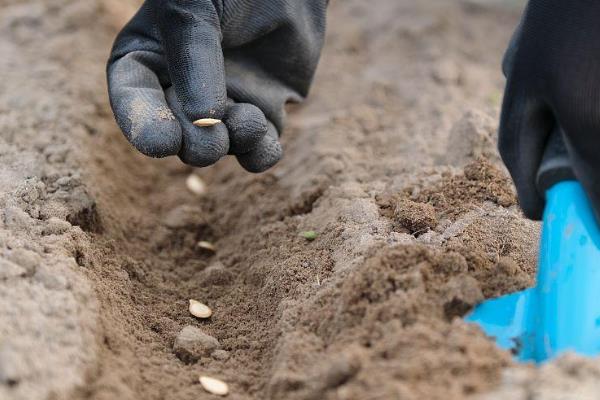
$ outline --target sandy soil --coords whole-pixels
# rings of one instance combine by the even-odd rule
[[[115,13],[116,1],[51,0],[0,0],[0,379],[0,399],[210,399],[196,380],[201,373],[228,381],[231,399],[593,399],[600,390],[600,362],[567,356],[540,369],[513,364],[510,355],[497,349],[480,331],[460,318],[480,300],[532,285],[539,225],[521,218],[512,187],[495,153],[495,129],[503,82],[499,67],[502,51],[517,20],[520,6],[504,1],[337,0],[331,6],[327,44],[310,100],[291,111],[284,139],[286,158],[268,174],[249,175],[229,158],[211,168],[195,171],[174,159],[152,160],[135,153],[115,126],[105,97],[104,64],[116,29],[129,7]],[[177,336],[189,325],[218,340],[218,352],[173,351]],[[200,299],[215,310],[210,320],[197,320],[186,311],[189,298]],[[207,193],[199,197],[186,189],[185,180],[193,172],[207,182]],[[200,239],[216,244],[215,254],[195,247]],[[299,233],[313,229],[319,236],[312,242]]]

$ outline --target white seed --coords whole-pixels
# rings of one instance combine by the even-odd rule
[[[189,302],[189,311],[193,316],[204,319],[211,317],[212,313],[212,310],[206,305],[196,300],[190,299]]]
[[[212,118],[203,118],[197,120],[193,122],[194,125],[198,127],[210,127],[222,122],[221,120]]]
[[[206,191],[206,185],[202,179],[198,176],[195,174],[190,174],[186,180],[186,184],[189,191],[197,195],[203,195]]]
[[[215,395],[224,396],[228,394],[229,390],[228,385],[224,382],[218,379],[205,376],[200,376],[199,381],[203,388],[208,392]]]
[[[209,242],[205,241],[200,241],[197,243],[197,247],[200,249],[201,249],[214,253],[216,252],[216,248],[215,245]]]

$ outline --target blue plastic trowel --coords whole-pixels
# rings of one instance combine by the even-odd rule
[[[546,207],[544,212],[537,280],[536,286],[526,290],[483,302],[466,316],[466,320],[477,324],[490,336],[495,338],[498,345],[513,352],[518,360],[541,363],[568,351],[589,356],[600,354],[600,230],[596,221],[589,201],[580,183],[575,180],[561,135],[557,130],[550,138],[538,175],[538,187],[546,197]]]

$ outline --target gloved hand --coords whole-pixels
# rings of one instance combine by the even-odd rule
[[[557,0],[531,0],[506,54],[503,67],[507,80],[499,133],[499,149],[516,185],[521,206],[527,217],[534,219],[541,219],[544,206],[544,196],[536,187],[536,174],[549,136],[555,127],[561,130],[574,174],[586,190],[598,218],[600,211],[600,2],[592,0],[571,1]]]
[[[316,68],[323,42],[327,0],[146,0],[140,10],[117,37],[107,67],[110,102],[117,121],[129,141],[140,151],[148,156],[161,157],[177,154],[183,162],[199,167],[211,165],[228,153],[236,155],[241,165],[249,171],[258,172],[268,169],[280,159],[282,151],[278,138],[284,123],[284,104],[289,101],[300,101],[306,96]],[[196,127],[192,122],[203,118],[220,119],[224,122],[210,127]]]

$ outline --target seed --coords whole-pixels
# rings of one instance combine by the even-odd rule
[[[228,394],[229,390],[228,385],[224,382],[218,379],[205,376],[200,376],[199,381],[203,388],[208,392],[215,395],[224,396]]]
[[[186,184],[189,191],[197,195],[201,195],[205,193],[206,191],[206,185],[202,179],[198,176],[195,174],[190,174],[186,180]]]
[[[210,127],[222,122],[222,121],[218,119],[208,118],[204,118],[196,120],[192,124],[198,127]]]
[[[196,300],[190,299],[189,302],[189,311],[193,316],[204,319],[211,317],[212,313],[212,310],[206,305]]]
[[[197,247],[200,249],[205,250],[211,253],[215,253],[216,252],[216,248],[215,245],[207,241],[200,241],[197,243]]]

